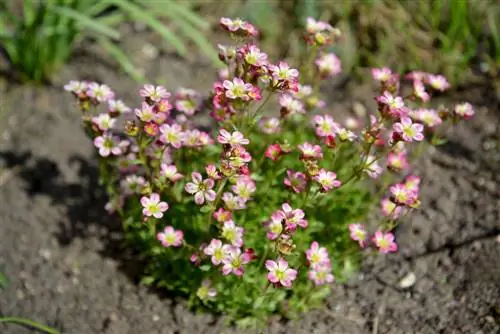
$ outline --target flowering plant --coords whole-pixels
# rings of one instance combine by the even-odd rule
[[[410,146],[427,138],[436,142],[438,126],[472,116],[474,112],[469,103],[457,105],[453,110],[422,108],[434,91],[444,91],[449,85],[444,77],[418,72],[405,76],[412,83],[406,96],[399,76],[387,68],[373,69],[373,78],[380,82],[380,92],[376,99],[379,109],[362,125],[362,120],[348,120],[343,125],[325,112],[325,104],[319,97],[320,81],[341,71],[341,62],[333,53],[325,53],[324,47],[340,39],[340,32],[327,23],[308,19],[305,36],[308,61],[301,65],[301,73],[284,61],[273,64],[255,43],[258,30],[244,20],[223,18],[220,25],[237,40],[237,46],[220,46],[220,58],[226,65],[207,98],[190,89],[180,89],[173,95],[161,86],[146,85],[138,92],[142,99],[141,105],[133,110],[119,100],[107,85],[72,81],[65,88],[74,94],[82,111],[84,127],[100,155],[101,181],[111,198],[106,209],[121,216],[127,240],[149,263],[143,283],[154,284],[188,295],[193,306],[203,306],[225,314],[242,325],[252,325],[276,313],[291,317],[321,304],[330,291],[329,283],[345,279],[354,268],[362,253],[391,253],[398,248],[392,231],[401,218],[419,206],[419,177],[409,174]],[[368,227],[360,223],[374,201],[374,189],[388,193],[381,201],[382,222]],[[207,112],[215,122],[210,131],[201,129],[195,121]],[[268,103],[273,95],[279,104],[279,114],[265,113],[273,109]],[[97,106],[107,103],[107,113],[97,114]],[[117,117],[125,116],[125,124],[119,132]]]

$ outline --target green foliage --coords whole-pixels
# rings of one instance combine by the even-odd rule
[[[128,0],[50,0],[44,1],[26,0],[21,3],[12,0],[0,3],[0,36],[1,44],[12,66],[24,81],[47,82],[67,60],[77,42],[85,38],[95,40],[134,80],[143,81],[144,77],[132,61],[119,46],[120,34],[117,28],[120,23],[130,20],[142,23],[162,36],[165,41],[173,46],[178,53],[184,57],[187,53],[187,47],[184,39],[191,40],[215,62],[218,56],[202,33],[208,28],[207,23],[184,4],[170,0],[165,0],[160,3],[144,2]],[[171,22],[171,27],[161,22],[162,17]]]

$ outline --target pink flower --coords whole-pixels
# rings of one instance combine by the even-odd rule
[[[281,114],[288,115],[298,113],[305,113],[304,105],[298,100],[287,94],[282,94],[279,99],[279,103],[281,107]]]
[[[233,246],[227,247],[227,252],[225,257],[223,260],[223,264],[222,271],[223,275],[227,275],[231,273],[237,276],[242,276],[244,273],[244,269],[243,265],[249,263],[252,258],[251,254],[246,252],[242,253],[240,248]]]
[[[287,186],[291,188],[294,192],[299,193],[305,190],[305,189],[307,185],[307,178],[305,174],[303,173],[290,170],[287,170],[287,178],[285,178],[284,183]]]
[[[244,36],[254,36],[254,37],[258,35],[258,30],[254,26],[247,22],[239,18],[233,20],[229,18],[223,17],[220,19],[220,23],[223,28],[232,33]]]
[[[396,252],[398,248],[397,244],[394,240],[394,236],[393,234],[389,232],[385,233],[380,231],[376,231],[373,240],[374,243],[381,253],[386,254],[392,252]]]
[[[306,41],[310,44],[314,44],[320,46],[330,44],[341,35],[340,31],[329,24],[321,21],[317,21],[310,17],[307,18],[306,29],[307,34],[306,37]]]
[[[409,164],[407,156],[405,152],[401,151],[402,152],[389,152],[387,159],[387,164],[388,168],[396,172],[408,169],[409,168]]]
[[[421,122],[426,126],[430,128],[434,128],[442,123],[442,120],[436,111],[437,110],[431,109],[427,109],[421,108],[423,109],[417,109],[413,110],[410,112],[410,116],[415,120]]]
[[[236,77],[231,81],[226,79],[223,83],[223,87],[225,88],[225,96],[230,99],[239,99],[247,101],[251,98],[247,94],[253,89],[253,85],[249,83],[245,83],[242,79]]]
[[[292,68],[285,62],[281,61],[278,65],[269,65],[269,69],[272,79],[273,88],[281,90],[287,90],[298,91],[298,78],[299,74],[298,70]]]
[[[429,74],[426,78],[427,83],[433,88],[442,92],[446,90],[451,86],[445,77],[441,75],[437,75]]]
[[[198,289],[196,293],[197,297],[201,299],[200,300],[204,301],[215,298],[217,294],[217,290],[216,289],[212,287],[212,284],[210,280],[204,280],[201,285]]]
[[[264,226],[266,226],[268,230],[267,234],[267,238],[270,240],[274,240],[278,238],[281,234],[283,230],[283,226],[282,222],[284,218],[282,213],[280,211],[276,211],[278,212],[273,213],[271,217],[270,221],[264,223]]]
[[[337,188],[341,186],[341,182],[338,180],[336,180],[336,175],[335,173],[330,171],[326,171],[325,169],[321,169],[318,175],[314,176],[313,179],[321,185],[323,191],[326,192],[334,188],[334,187]]]
[[[425,87],[425,86],[422,81],[418,80],[415,80],[413,83],[413,87],[414,91],[413,93],[416,97],[420,99],[424,102],[426,102],[430,100],[430,95],[426,92]]]
[[[212,239],[209,245],[204,248],[203,251],[206,255],[211,256],[211,262],[216,266],[222,263],[226,256],[227,256],[230,245],[224,245],[221,240],[216,239]]]
[[[395,184],[389,188],[392,198],[396,204],[401,205],[410,205],[414,204],[417,200],[417,198],[418,194],[414,191],[409,189],[403,184]]]
[[[135,109],[135,113],[138,118],[143,122],[150,122],[154,121],[157,116],[153,109],[153,106],[150,105],[145,102],[143,102],[141,108],[142,109]]]
[[[275,161],[281,156],[282,152],[281,146],[278,144],[271,144],[273,145],[269,145],[265,152],[265,157]]]
[[[297,226],[304,228],[308,227],[308,222],[304,219],[305,213],[300,209],[293,209],[288,203],[284,203],[281,210],[276,211],[282,215],[282,219],[284,220],[285,224],[287,230],[292,232],[296,230]]]
[[[92,122],[102,131],[107,131],[111,129],[114,125],[117,119],[111,118],[109,114],[101,114],[92,118]]]
[[[99,149],[99,154],[103,157],[107,157],[112,154],[113,155],[118,155],[122,154],[122,149],[120,145],[121,143],[119,137],[114,136],[106,133],[100,136],[99,136],[94,139],[94,143],[95,147]]]
[[[144,216],[149,217],[153,216],[155,218],[159,219],[163,217],[163,212],[167,211],[169,207],[166,202],[160,200],[160,196],[156,193],[152,193],[149,197],[143,196],[140,201],[143,208],[143,212],[142,210]]]
[[[318,68],[319,72],[322,77],[333,76],[338,75],[342,71],[340,59],[333,53],[328,53],[330,54],[325,54],[319,57],[315,62],[315,63]]]
[[[308,272],[308,277],[316,286],[323,285],[327,283],[331,283],[334,281],[334,277],[332,273],[332,269],[330,263],[322,263],[311,268]]]
[[[218,180],[222,178],[221,174],[220,174],[215,165],[211,164],[210,164],[205,167],[205,169],[208,176],[208,177],[214,180]]]
[[[341,140],[339,141],[346,142],[346,141],[353,142],[357,137],[358,136],[351,131],[345,128],[340,127],[337,131],[336,136]]]
[[[334,121],[332,117],[328,115],[318,115],[314,116],[313,121],[316,127],[316,134],[320,137],[325,137],[330,135],[335,136],[339,129],[340,129],[340,125]]]
[[[230,243],[234,246],[239,247],[243,246],[243,237],[244,229],[235,225],[234,221],[230,220],[227,221],[223,223],[222,236]]]
[[[87,97],[87,92],[89,83],[85,81],[80,81],[72,80],[64,86],[65,90],[72,93],[77,97],[82,99]]]
[[[190,194],[194,194],[195,204],[202,205],[205,201],[205,199],[210,202],[214,201],[216,197],[216,193],[212,189],[214,186],[214,180],[210,179],[210,178],[203,180],[201,174],[197,172],[192,172],[192,182],[185,184],[185,190]]]
[[[215,211],[213,215],[217,222],[222,223],[228,221],[232,219],[232,212],[224,209],[222,207]]]
[[[164,176],[165,177],[169,180],[174,183],[176,182],[184,176],[178,172],[177,169],[175,165],[169,165],[165,163],[162,163],[161,166],[160,175]]]
[[[247,145],[249,144],[249,140],[245,138],[241,132],[237,131],[230,133],[226,130],[225,129],[221,129],[218,136],[217,137],[217,141],[222,144],[225,144],[233,146],[243,145]]]
[[[90,97],[95,101],[101,103],[110,100],[114,99],[115,95],[115,94],[111,89],[109,86],[103,84],[101,85],[97,83],[93,82],[89,84],[88,85],[86,95]]]
[[[126,106],[124,102],[120,100],[108,100],[108,110],[110,114],[115,115],[121,115],[119,114],[129,113],[132,109],[127,106]]]
[[[368,155],[368,157],[362,155],[360,159],[366,159],[365,165],[364,166],[362,171],[369,175],[368,176],[375,179],[379,177],[383,171],[382,167],[378,164],[377,159],[376,157],[372,155]]]
[[[381,210],[383,215],[390,218],[390,219],[395,220],[399,218],[401,216],[403,209],[402,207],[397,205],[388,198],[383,198],[385,199],[382,199],[380,204],[381,206]]]
[[[280,131],[280,121],[279,119],[274,117],[269,117],[271,118],[264,118],[259,122],[259,126],[262,132],[263,132],[267,134],[272,134],[276,133]]]
[[[397,134],[401,136],[403,140],[407,142],[416,141],[422,141],[424,138],[423,133],[423,125],[418,123],[413,123],[410,118],[406,117],[401,117],[400,122],[394,123],[393,125],[393,129]]]
[[[222,199],[227,209],[231,211],[237,210],[241,210],[245,208],[246,208],[245,201],[245,200],[237,196],[230,192],[224,192],[222,196]]]
[[[419,191],[419,187],[421,180],[419,176],[413,175],[409,175],[405,180],[404,186],[409,190],[417,193],[418,195]]]
[[[389,68],[385,67],[383,68],[372,68],[371,71],[373,79],[380,82],[384,82],[388,81],[391,77],[392,76],[392,72]]]
[[[392,117],[398,117],[405,116],[408,112],[407,108],[405,107],[404,102],[402,98],[398,96],[394,97],[392,94],[387,91],[385,91],[382,96],[379,96],[375,99],[381,104],[387,106],[388,110]]]
[[[330,264],[330,261],[327,249],[324,247],[320,247],[318,243],[319,242],[314,241],[306,252],[306,257],[309,262],[311,267],[315,267],[317,265],[326,264]]]
[[[465,103],[457,104],[454,109],[454,112],[456,115],[465,119],[470,119],[475,113],[473,108],[471,104],[466,102]]]
[[[246,176],[240,176],[236,181],[235,185],[232,186],[232,191],[238,196],[244,200],[247,200],[251,198],[252,194],[256,191],[256,187],[255,183],[250,177]]]
[[[357,241],[362,248],[366,247],[368,242],[368,238],[366,230],[364,225],[360,224],[349,224],[350,236],[354,241]]]
[[[170,97],[170,93],[162,86],[156,86],[149,84],[147,84],[143,86],[143,87],[139,92],[140,96],[150,101],[154,102],[158,102],[163,99],[167,99]]]
[[[267,277],[270,282],[275,284],[279,284],[290,289],[293,281],[296,279],[297,274],[297,270],[289,268],[288,262],[280,257],[277,262],[272,260],[266,260],[265,265],[269,272]]]
[[[317,145],[313,145],[309,143],[306,142],[297,146],[298,149],[301,154],[301,159],[321,159],[323,156],[322,149],[321,151],[321,146]]]
[[[180,148],[182,145],[186,134],[182,131],[182,127],[178,124],[175,123],[171,125],[167,124],[161,125],[159,129],[161,134],[159,139],[165,144],[169,144],[175,148]]]
[[[260,49],[255,45],[250,45],[244,53],[243,56],[244,59],[247,64],[257,67],[260,67],[267,64],[267,60],[268,56],[266,53],[260,51]]]
[[[170,246],[178,247],[182,245],[184,237],[183,231],[179,230],[175,230],[172,226],[169,226],[165,227],[164,231],[157,234],[157,239],[161,242],[164,247],[172,247]]]

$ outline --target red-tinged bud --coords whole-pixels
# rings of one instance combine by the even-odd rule
[[[144,125],[144,130],[146,134],[152,137],[156,136],[158,134],[159,130],[159,128],[157,124],[151,122]]]

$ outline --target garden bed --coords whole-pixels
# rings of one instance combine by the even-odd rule
[[[137,284],[142,267],[132,255],[120,247],[122,235],[119,222],[107,216],[104,207],[105,200],[97,182],[97,165],[92,146],[80,128],[80,117],[72,99],[60,86],[33,88],[7,83],[1,97],[7,113],[2,116],[0,152],[0,263],[11,282],[0,298],[0,314],[27,317],[58,328],[65,333],[221,333],[238,331],[225,326],[221,317],[193,314],[187,309],[184,300],[161,291],[154,291]],[[471,87],[446,97],[451,102],[468,100],[476,106],[477,116],[454,129],[447,144],[427,152],[419,161],[416,172],[422,177],[422,207],[395,231],[401,250],[395,254],[367,259],[361,272],[347,285],[334,284],[334,292],[328,301],[328,308],[307,314],[297,322],[273,322],[267,331],[275,333],[493,333],[500,331],[500,199],[499,101],[490,96],[487,83],[482,87]],[[183,61],[173,56],[163,55],[154,59],[144,58],[145,69],[149,74],[161,73],[169,89],[182,86],[203,90],[209,89],[213,78],[206,75],[209,63]],[[107,83],[132,105],[137,105],[139,100],[133,94],[139,87],[87,52],[77,57],[64,69],[60,82],[76,79],[89,79]],[[372,102],[371,85],[348,82],[333,91],[333,114],[350,110],[354,101],[370,106]],[[136,57],[146,57],[137,46],[142,44],[141,35],[132,36],[129,47]],[[29,333],[16,325],[0,326],[1,333]],[[415,275],[415,283],[409,288],[400,288],[400,280],[411,273]]]

